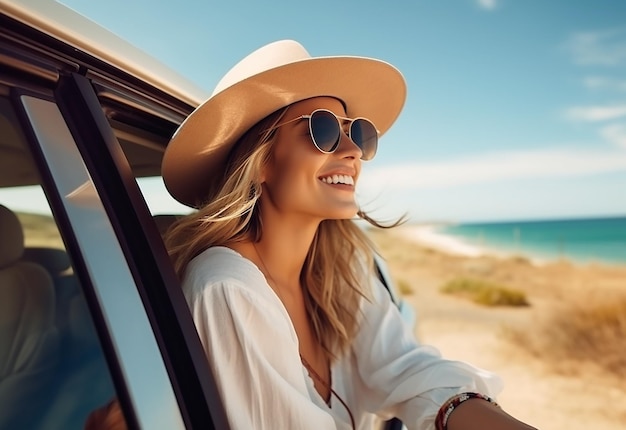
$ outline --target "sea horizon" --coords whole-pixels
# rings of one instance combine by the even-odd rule
[[[572,217],[510,221],[472,222],[459,223],[445,222],[412,224],[414,238],[446,252],[468,256],[477,256],[487,254],[510,256],[523,256],[535,262],[543,262],[564,260],[585,264],[596,263],[614,265],[626,265],[626,216],[616,216]]]

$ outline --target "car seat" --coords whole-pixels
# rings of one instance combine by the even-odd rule
[[[91,412],[114,396],[115,392],[106,361],[90,312],[78,279],[73,269],[69,255],[64,249],[40,247],[29,247],[24,250],[22,259],[37,263],[44,267],[52,277],[56,296],[56,316],[55,321],[59,334],[60,354],[54,382],[47,394],[50,399],[49,405],[41,411],[41,428],[54,429],[82,428],[88,416]]]
[[[34,411],[40,410],[47,402],[48,387],[52,383],[58,361],[59,351],[59,339],[57,329],[54,323],[55,313],[55,297],[52,279],[45,269],[40,265],[22,260],[24,248],[24,235],[21,223],[15,213],[0,204],[0,428],[32,428],[38,417]]]
[[[55,292],[55,306],[56,310],[55,323],[60,334],[61,338],[61,345],[64,341],[63,334],[68,330],[70,313],[68,311],[71,302],[73,298],[80,294],[80,287],[73,272],[71,262],[67,253],[64,249],[40,247],[26,247],[21,260],[30,261],[44,267],[52,278]]]

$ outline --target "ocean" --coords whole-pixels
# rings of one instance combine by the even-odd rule
[[[548,261],[564,259],[579,263],[605,263],[613,265],[626,265],[626,217],[607,217],[603,218],[571,219],[534,221],[478,223],[472,223],[438,226],[437,233],[452,237],[470,246],[502,253],[522,255],[541,261]]]

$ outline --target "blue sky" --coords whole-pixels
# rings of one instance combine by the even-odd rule
[[[209,92],[228,69],[247,54],[268,42],[289,38],[301,42],[313,56],[358,55],[378,58],[392,63],[404,73],[409,89],[406,107],[395,125],[381,140],[377,158],[366,164],[358,190],[362,206],[380,219],[407,212],[415,221],[463,221],[556,218],[626,214],[626,0],[506,0],[318,1],[314,2],[274,1],[205,1],[169,2],[141,0],[63,0],[68,5],[156,57]]]

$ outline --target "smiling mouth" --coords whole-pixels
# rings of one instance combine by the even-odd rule
[[[321,177],[319,178],[321,181],[327,184],[333,184],[331,185],[340,184],[345,185],[354,186],[354,179],[352,176],[346,175],[329,175],[331,176]]]

